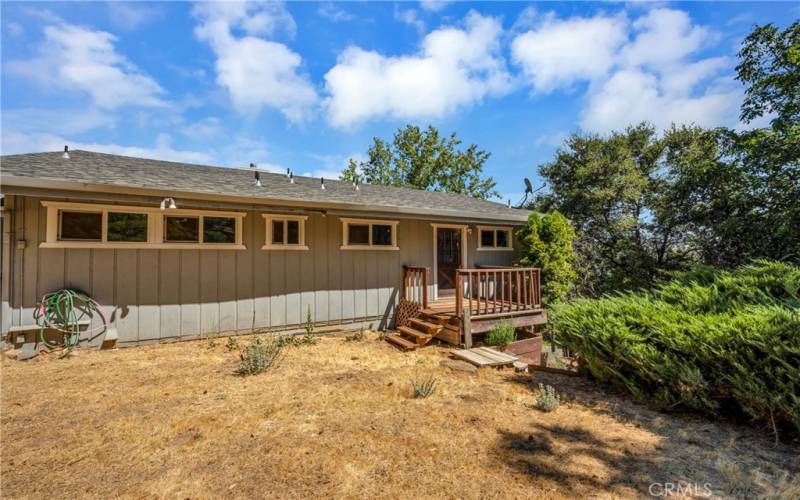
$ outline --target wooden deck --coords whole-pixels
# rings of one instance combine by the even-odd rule
[[[387,338],[388,341],[406,350],[411,350],[424,345],[433,337],[451,344],[471,348],[473,343],[473,335],[486,333],[502,322],[512,322],[515,327],[527,327],[547,323],[547,316],[541,305],[540,270],[535,268],[495,268],[461,269],[456,271],[456,288],[453,293],[441,296],[435,300],[429,300],[429,268],[416,266],[404,266],[401,309],[415,311],[410,314],[404,314],[396,338]]]

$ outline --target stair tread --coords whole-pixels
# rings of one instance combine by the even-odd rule
[[[411,327],[405,326],[400,326],[397,330],[416,339],[426,340],[431,339],[432,335],[422,332]]]
[[[396,334],[391,334],[384,337],[387,342],[393,343],[401,347],[406,350],[411,350],[416,349],[417,345],[400,336]]]
[[[432,334],[436,333],[443,328],[444,325],[433,323],[417,318],[410,318],[410,322],[419,330],[425,330],[425,333]]]

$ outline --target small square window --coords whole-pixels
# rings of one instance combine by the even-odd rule
[[[59,240],[65,240],[88,241],[102,241],[102,213],[61,211],[60,214],[60,229]]]
[[[350,224],[348,227],[348,245],[369,245],[369,224]]]
[[[108,212],[108,219],[107,241],[114,242],[147,242],[148,219],[146,214],[136,213],[130,213]]]
[[[177,217],[167,216],[165,219],[165,241],[170,242],[199,242],[199,217]]]
[[[287,244],[292,245],[299,245],[299,232],[300,234],[299,225],[299,221],[295,220],[286,220],[287,232]]]
[[[203,243],[235,243],[236,239],[236,233],[235,228],[236,224],[235,218],[227,217],[213,217],[205,216],[203,219],[204,230],[203,235]]]
[[[492,230],[480,230],[481,247],[495,247],[494,240],[494,235],[496,233]]]
[[[384,225],[374,224],[372,227],[372,245],[382,245],[387,246],[392,244],[392,225]]]
[[[508,232],[504,230],[498,230],[496,233],[496,246],[499,247],[505,248],[509,246],[508,237]]]

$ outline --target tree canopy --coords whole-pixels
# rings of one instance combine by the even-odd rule
[[[395,132],[391,143],[376,137],[367,152],[368,160],[359,163],[352,159],[340,178],[345,181],[404,187],[412,187],[426,190],[441,191],[465,194],[478,198],[489,198],[497,195],[495,189],[495,181],[490,177],[483,177],[483,166],[491,154],[472,144],[465,148],[460,148],[462,143],[453,132],[449,137],[445,137],[434,127],[429,125],[426,129],[411,125],[407,125]]]
[[[772,117],[769,127],[751,130],[709,129],[693,126],[674,126],[659,135],[650,124],[643,123],[606,136],[574,133],[551,161],[538,167],[541,175],[548,183],[550,190],[533,201],[532,208],[544,211],[558,210],[576,225],[580,293],[589,295],[650,285],[665,272],[682,269],[697,263],[729,268],[759,258],[798,262],[800,256],[800,26],[797,22],[782,32],[770,25],[755,28],[743,43],[736,77],[747,86],[740,116],[745,123],[766,115]]]

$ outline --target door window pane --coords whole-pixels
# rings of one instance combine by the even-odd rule
[[[287,229],[287,244],[294,245],[299,244],[299,221],[293,220],[286,221]]]
[[[360,224],[350,224],[348,227],[348,245],[369,245],[369,226]]]
[[[107,240],[115,242],[147,242],[147,215],[138,213],[128,213],[108,212],[108,227]]]
[[[280,220],[272,220],[272,243],[282,245],[284,242],[284,221]]]
[[[102,237],[102,213],[61,211],[61,225],[59,239],[66,240],[101,241]]]
[[[199,242],[199,217],[175,217],[167,216],[165,219],[165,240],[169,242]]]
[[[392,245],[392,225],[382,225],[374,224],[372,227],[372,245]]]
[[[480,230],[481,247],[494,247],[494,231],[488,230]]]
[[[214,217],[204,216],[203,221],[204,228],[203,237],[204,243],[235,243],[235,218],[229,217]]]
[[[496,234],[496,237],[497,247],[507,247],[509,246],[508,237],[508,232],[504,230],[498,230]]]

